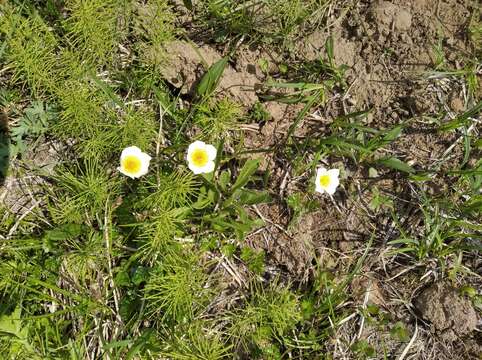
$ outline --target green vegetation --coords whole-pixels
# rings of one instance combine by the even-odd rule
[[[61,0],[31,1],[13,0],[0,5],[0,178],[9,171],[39,177],[38,183],[26,184],[34,201],[16,213],[0,207],[0,350],[5,359],[329,359],[335,342],[358,359],[384,355],[383,351],[359,336],[335,341],[338,329],[356,316],[377,324],[388,320],[353,301],[351,283],[361,272],[368,254],[377,246],[382,254],[414,268],[441,267],[440,274],[453,280],[464,274],[475,275],[462,261],[463,257],[481,250],[482,167],[479,116],[482,106],[477,96],[480,67],[473,56],[457,70],[448,67],[442,44],[436,47],[436,63],[430,77],[452,76],[468,86],[467,110],[453,117],[411,118],[386,125],[370,124],[371,109],[345,113],[327,124],[319,122],[313,129],[300,131],[308,115],[325,106],[335,93],[339,100],[348,89],[345,66],[335,62],[333,37],[327,37],[321,58],[311,62],[297,61],[293,46],[307,32],[325,26],[331,1],[309,0],[230,1],[220,0],[184,1],[183,11],[194,15],[190,30],[179,27],[180,15],[167,0]],[[273,270],[273,260],[268,250],[249,237],[267,225],[275,225],[287,243],[304,240],[293,235],[306,214],[326,215],[328,206],[345,222],[339,203],[363,193],[368,197],[364,208],[370,219],[380,220],[352,255],[332,255],[321,241],[313,247],[308,271],[298,277],[287,277],[285,263]],[[283,54],[286,60],[274,75],[263,62],[262,66],[267,78],[260,88],[259,101],[250,108],[215,90],[241,43],[266,46]],[[192,94],[182,94],[162,76],[160,69],[168,62],[167,43],[188,37],[198,31],[226,49],[227,56],[205,69]],[[454,164],[449,151],[429,165],[412,162],[399,149],[402,140],[421,124],[429,124],[436,135],[455,136],[462,160]],[[301,106],[279,139],[257,151],[246,150],[243,130],[254,124],[270,124],[271,116],[264,106],[270,102]],[[216,146],[215,172],[195,176],[186,165],[186,150],[195,139]],[[117,170],[122,149],[134,145],[152,156],[148,175],[135,180],[122,176]],[[323,204],[313,195],[315,170],[321,164],[336,164],[341,171],[341,196],[323,198]],[[42,143],[54,144],[62,158],[49,170],[31,163],[31,154]],[[287,219],[281,227],[258,209],[266,204],[278,204]],[[389,334],[402,343],[410,341],[412,331],[402,322],[393,321]],[[276,175],[258,156],[268,153],[280,166]],[[470,38],[480,42],[480,26],[471,19]],[[297,187],[287,189],[288,172]],[[416,224],[406,221],[409,213],[416,213]],[[3,113],[9,118],[8,131],[1,121]],[[439,194],[430,189],[448,184]],[[383,181],[394,181],[391,191]],[[308,225],[297,232],[311,233]]]

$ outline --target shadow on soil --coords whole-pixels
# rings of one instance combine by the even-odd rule
[[[4,113],[0,111],[0,186],[3,186],[7,173],[9,164],[10,152],[10,142],[8,132],[8,121],[7,117]]]

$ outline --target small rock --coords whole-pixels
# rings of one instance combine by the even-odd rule
[[[412,16],[411,16],[410,12],[404,9],[399,9],[398,13],[394,13],[394,28],[399,31],[406,31],[410,29]]]
[[[386,303],[382,288],[378,280],[370,278],[366,276],[362,276],[355,278],[352,282],[351,287],[354,295],[357,297],[360,302],[364,301],[365,296],[368,296],[368,304],[372,304],[381,307],[385,307]]]
[[[453,97],[450,102],[450,106],[453,111],[458,113],[463,111],[465,107],[464,108],[464,103],[461,99],[457,97]]]

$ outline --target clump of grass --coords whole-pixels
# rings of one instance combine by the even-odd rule
[[[245,303],[243,308],[232,314],[232,325],[228,331],[233,338],[234,342],[241,346],[243,351],[256,357],[266,356],[269,358],[274,358],[281,355],[285,345],[284,340],[285,337],[290,337],[289,332],[295,329],[302,318],[299,300],[288,288],[275,284],[266,289],[254,284],[250,292],[250,296]]]
[[[35,11],[28,17],[24,16],[13,7],[6,5],[2,5],[0,8],[4,16],[0,16],[0,34],[5,39],[7,60],[11,65],[13,69],[13,74],[12,81],[20,83],[27,87],[33,95],[38,98],[44,94],[51,92],[57,87],[56,79],[51,75],[56,71],[57,63],[56,54],[59,46],[57,38],[51,29]]]
[[[236,130],[242,117],[243,110],[240,105],[228,99],[223,99],[218,101],[212,101],[204,102],[198,105],[197,110],[194,116],[193,123],[201,129],[202,129],[203,137],[208,141],[213,142],[218,141],[220,137],[225,138],[228,131]]]
[[[164,47],[169,41],[173,40],[177,31],[174,25],[175,16],[166,0],[155,0],[144,4],[136,1],[134,11],[137,13],[133,20],[134,33],[140,40],[137,44],[137,52],[142,63],[155,69],[164,63],[166,59],[165,49]]]
[[[227,38],[241,36],[250,37],[255,41],[271,44],[281,45],[287,49],[301,32],[313,28],[321,23],[330,1],[319,1],[315,0],[303,1],[282,0],[282,1],[271,0],[260,2],[225,0],[227,1],[204,0],[196,3],[200,21],[204,22],[203,26],[213,30],[216,40],[221,41]]]
[[[63,255],[65,271],[76,283],[86,286],[91,281],[96,278],[98,274],[102,273],[106,262],[106,257],[101,255],[105,253],[105,248],[103,234],[97,231],[89,231],[89,232],[78,237],[71,238],[67,238],[62,248],[65,252],[65,255]]]
[[[163,207],[156,208],[156,214],[149,219],[147,219],[139,225],[139,233],[138,242],[140,247],[139,250],[143,260],[148,263],[152,263],[170,248],[179,246],[178,245],[175,237],[180,238],[184,235],[181,229],[185,218],[182,210]]]
[[[64,8],[70,13],[63,25],[65,29],[70,47],[75,48],[78,55],[85,61],[93,65],[105,65],[112,64],[117,49],[117,45],[122,34],[118,21],[121,11],[125,10],[124,2],[117,0],[109,0],[105,1],[99,0],[67,0]]]
[[[206,287],[208,276],[201,265],[200,258],[195,254],[184,248],[184,255],[179,252],[164,255],[151,274],[144,291],[145,295],[147,310],[151,317],[172,324],[186,323],[191,321],[203,310],[215,289]]]
[[[59,94],[59,103],[62,110],[60,114],[58,123],[54,125],[53,130],[59,137],[67,140],[74,136],[79,143],[83,143],[97,135],[100,125],[105,124],[109,120],[103,110],[103,106],[108,102],[108,98],[104,94],[97,90],[87,83],[80,81],[69,81]]]
[[[176,239],[184,236],[183,228],[187,223],[187,216],[190,212],[190,206],[194,200],[197,193],[198,183],[190,172],[176,171],[170,174],[169,173],[161,174],[155,179],[146,183],[144,197],[135,202],[134,207],[137,211],[150,214],[142,223],[136,224],[139,228],[139,234],[138,241],[143,260],[149,263],[153,262],[170,249],[176,249],[180,246]]]
[[[172,334],[170,338],[165,341],[166,345],[166,349],[159,352],[164,356],[175,359],[192,360],[198,359],[213,360],[229,358],[233,355],[230,352],[231,346],[223,341],[222,337],[216,329],[207,327],[205,321],[198,321],[190,324],[174,334]]]
[[[57,192],[51,194],[51,198],[50,213],[55,222],[59,224],[74,223],[82,224],[83,223],[94,223],[103,216],[106,206],[109,201],[114,201],[119,194],[120,188],[120,184],[119,179],[111,178],[103,167],[95,160],[87,160],[78,167],[58,169],[57,173],[54,178],[58,187]]]
[[[147,108],[137,108],[128,107],[120,122],[120,124],[113,128],[114,132],[118,132],[119,139],[115,139],[115,146],[112,151],[120,153],[121,150],[133,144],[146,151],[150,151],[153,143],[153,140],[157,138],[158,127],[155,115],[151,109]]]
[[[161,174],[157,182],[148,182],[147,187],[149,194],[139,202],[138,206],[143,209],[147,209],[153,211],[163,207],[172,208],[182,208],[190,205],[193,201],[198,191],[199,182],[191,172],[179,170],[169,174]]]

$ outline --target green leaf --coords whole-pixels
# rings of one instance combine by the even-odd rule
[[[186,8],[191,11],[193,10],[193,5],[191,0],[183,0],[183,2]]]
[[[87,229],[84,225],[76,224],[65,224],[51,230],[46,231],[44,236],[44,240],[49,240],[57,242],[58,241],[63,241],[63,240],[75,238],[79,236]]]
[[[405,238],[400,238],[402,239],[393,240],[388,242],[389,245],[408,244],[412,244],[419,245],[419,241],[415,239]]]
[[[150,272],[149,268],[143,267],[144,266],[139,266],[135,271],[134,275],[132,277],[132,283],[136,285],[139,285],[147,280],[149,276],[149,272]]]
[[[259,166],[260,162],[260,161],[256,159],[247,160],[240,172],[232,188],[233,192],[242,187],[246,185],[249,181],[251,177],[257,170]]]
[[[416,170],[412,167],[411,166],[395,157],[391,157],[387,158],[384,158],[376,160],[377,163],[390,168],[404,172],[412,174],[416,172]]]
[[[364,357],[374,357],[376,353],[375,349],[365,340],[361,339],[363,340],[359,340],[352,345],[351,348],[352,351]]]
[[[224,57],[212,65],[208,71],[204,75],[198,85],[196,90],[199,97],[206,97],[210,95],[214,91],[218,84],[223,74],[228,61],[228,57]]]
[[[398,138],[402,131],[403,127],[400,125],[399,125],[390,130],[384,134],[383,139],[384,142],[390,142]]]
[[[250,270],[258,274],[262,274],[264,271],[264,266],[265,254],[263,250],[257,251],[251,248],[247,247],[243,247],[241,251],[240,257],[246,264]]]
[[[239,205],[252,205],[269,202],[271,198],[267,191],[258,191],[243,189],[239,189],[233,194],[233,198],[237,200]]]
[[[330,62],[330,64],[333,64],[334,56],[334,44],[333,37],[331,36],[329,36],[325,43],[325,48],[327,53],[328,59]]]
[[[406,327],[403,323],[399,321],[395,325],[390,331],[391,336],[396,339],[400,341],[405,342],[409,340],[410,339],[408,331]]]
[[[226,171],[222,171],[219,178],[219,185],[220,189],[224,192],[226,192],[228,187],[231,176],[229,170],[224,170]]]
[[[126,272],[128,271],[121,270],[123,271],[119,271],[115,276],[114,280],[116,285],[119,286],[129,286],[131,282],[130,283],[130,278],[128,273]]]
[[[0,316],[0,333],[5,333],[9,335],[12,335],[19,339],[23,340],[27,338],[28,329],[26,326],[22,326],[21,321],[21,309],[19,305],[18,305],[12,313],[8,315],[4,315]]]
[[[447,131],[459,128],[460,127],[467,124],[469,122],[469,118],[473,117],[480,113],[482,110],[482,101],[481,101],[473,107],[458,117],[451,121],[443,125],[438,129],[441,131]]]
[[[468,161],[470,156],[471,150],[471,139],[468,133],[467,127],[463,129],[464,141],[464,157],[462,162],[459,167],[463,167]]]
[[[421,182],[428,181],[432,180],[433,177],[430,175],[422,173],[423,174],[411,174],[409,177],[410,180],[413,181]]]

